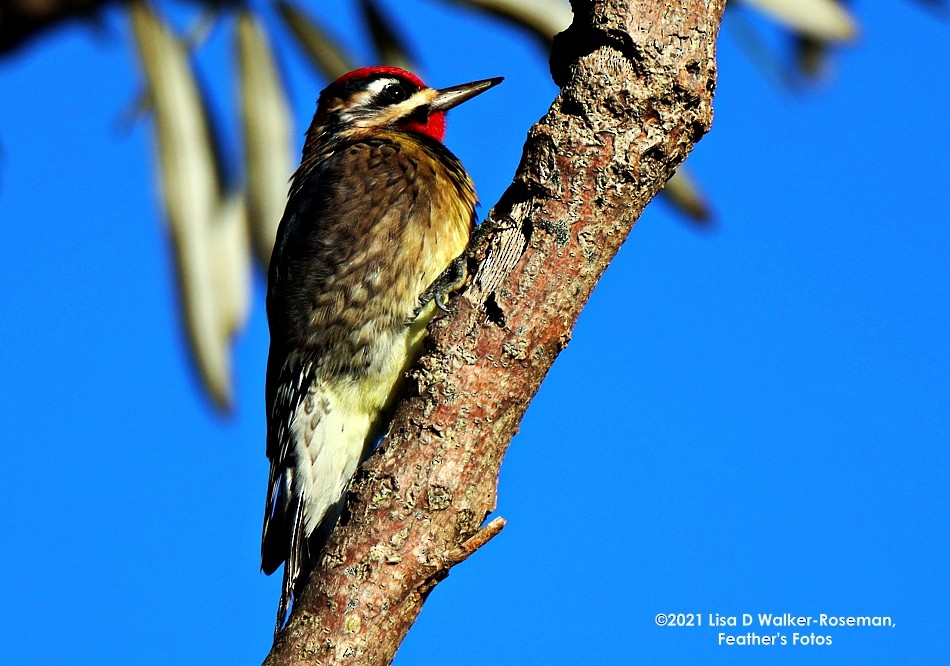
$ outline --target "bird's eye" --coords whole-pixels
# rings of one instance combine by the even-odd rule
[[[408,98],[408,93],[402,85],[397,83],[386,85],[381,94],[382,99],[389,103],[393,104],[401,102]]]

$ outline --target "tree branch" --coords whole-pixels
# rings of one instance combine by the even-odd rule
[[[110,4],[127,0],[0,0],[0,54],[11,53],[31,40],[69,21],[77,19],[91,19]]]
[[[551,61],[552,74],[562,89],[546,116],[531,128],[515,180],[489,215],[487,231],[474,252],[479,261],[468,289],[452,301],[455,312],[430,326],[429,349],[412,374],[410,394],[399,406],[387,437],[354,479],[346,511],[266,664],[388,664],[433,587],[459,562],[502,529],[503,520],[478,529],[495,506],[498,469],[530,399],[569,338],[574,322],[597,282],[644,208],[711,125],[715,76],[715,40],[725,0],[574,0],[575,23],[556,39]]]

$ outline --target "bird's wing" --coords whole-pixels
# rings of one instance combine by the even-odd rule
[[[290,304],[298,277],[292,274],[295,268],[294,255],[298,253],[304,225],[321,216],[320,188],[316,186],[321,173],[317,170],[309,176],[314,179],[309,187],[292,189],[288,204],[278,227],[268,273],[267,310],[271,340],[266,373],[265,397],[267,413],[266,452],[270,465],[262,534],[261,567],[268,576],[291,557],[293,549],[299,551],[302,546],[300,537],[290,538],[300,520],[300,501],[293,502],[293,421],[300,402],[307,393],[314,378],[313,370],[315,355],[306,355],[292,335],[301,324],[292,320],[294,308]]]
[[[280,629],[301,573],[309,568],[309,556],[304,514],[307,498],[299,494],[294,483],[295,447],[293,426],[298,410],[316,382],[320,348],[303,342],[303,332],[310,328],[302,302],[322,290],[324,282],[333,276],[333,257],[324,257],[323,270],[315,271],[306,256],[313,251],[313,239],[334,231],[326,228],[327,222],[334,219],[334,209],[321,182],[327,171],[329,160],[295,177],[287,207],[278,229],[268,275],[267,307],[271,341],[266,372],[267,439],[266,450],[270,465],[262,533],[261,569],[269,575],[286,562],[277,623]]]

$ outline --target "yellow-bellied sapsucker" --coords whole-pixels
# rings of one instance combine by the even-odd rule
[[[279,228],[269,267],[267,305],[271,341],[266,376],[268,483],[262,539],[262,570],[269,575],[285,563],[276,630],[281,630],[288,609],[341,510],[343,494],[358,465],[382,433],[401,378],[420,353],[425,329],[441,299],[454,285],[445,272],[465,250],[474,222],[475,192],[470,178],[457,158],[442,145],[446,111],[501,82],[500,77],[439,90],[426,87],[417,76],[398,68],[372,67],[345,74],[321,92]]]

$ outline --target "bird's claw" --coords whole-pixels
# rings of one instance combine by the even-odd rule
[[[463,285],[467,274],[466,265],[467,256],[463,254],[451,262],[445,270],[428,288],[419,298],[418,304],[413,313],[413,320],[430,302],[434,302],[437,308],[446,313],[450,313],[454,311],[447,303],[448,296]]]
[[[439,292],[434,295],[433,299],[436,305],[440,310],[446,313],[450,313],[454,311],[445,301],[444,299],[448,296],[448,292]]]

